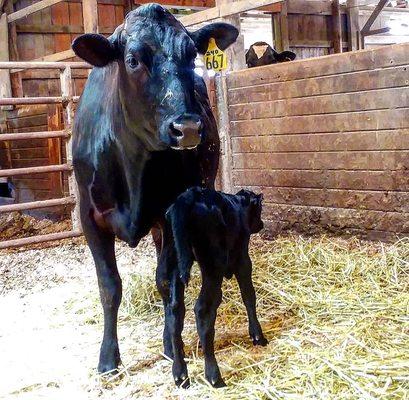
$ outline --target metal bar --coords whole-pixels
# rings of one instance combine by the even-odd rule
[[[9,204],[0,206],[0,213],[8,212],[21,211],[35,209],[53,207],[63,205],[70,205],[75,204],[75,198],[71,197],[66,197],[62,198],[39,201],[30,202],[14,204]]]
[[[7,62],[0,62],[0,69],[59,69],[61,70],[67,67],[74,69],[89,69],[93,67],[85,62],[59,62],[53,61],[55,62],[47,61],[9,61]]]
[[[364,36],[368,36],[380,34],[387,33],[390,31],[390,27],[384,27],[382,28],[370,30],[366,32],[365,32]]]
[[[14,247],[18,247],[27,245],[58,240],[69,238],[77,237],[82,235],[82,232],[78,231],[63,231],[65,232],[52,233],[50,234],[40,235],[24,238],[16,239],[4,241],[0,241],[0,249],[2,249]]]
[[[64,126],[67,131],[72,131],[72,126],[74,114],[74,104],[72,98],[72,80],[71,69],[68,65],[60,74],[61,95],[71,99],[64,106],[63,112]],[[81,231],[80,211],[79,206],[79,193],[77,183],[74,174],[70,174],[68,177],[69,194],[75,198],[76,203],[71,213],[72,224],[73,230]],[[66,141],[66,154],[67,164],[72,165],[73,160],[72,149],[72,135]]]
[[[59,131],[50,131],[28,132],[20,133],[4,134],[0,134],[0,142],[2,141],[19,140],[36,139],[59,138],[57,137],[66,138],[70,136],[69,132],[61,130]]]
[[[52,172],[69,171],[73,170],[71,166],[67,164],[63,164],[59,165],[53,165],[33,167],[29,167],[12,169],[6,169],[4,170],[0,169],[0,177],[8,177],[13,176],[30,174],[45,173]]]
[[[22,105],[43,104],[50,104],[61,103],[69,101],[70,99],[63,97],[20,97],[16,98],[0,98],[0,105]],[[71,99],[78,102],[79,96],[75,96]]]

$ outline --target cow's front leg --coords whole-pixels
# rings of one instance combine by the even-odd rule
[[[202,285],[199,297],[195,306],[195,312],[197,328],[205,359],[205,377],[213,387],[218,388],[222,387],[226,385],[221,375],[217,362],[214,351],[215,323],[217,311],[222,299],[222,293],[221,289],[223,277],[220,273],[209,274],[204,267],[202,269]]]
[[[248,317],[249,325],[249,333],[254,345],[266,346],[268,344],[268,340],[264,337],[261,326],[258,320],[256,310],[256,295],[252,280],[252,266],[251,259],[246,255],[237,270],[235,274],[237,280],[240,288],[242,299],[245,305]]]
[[[95,263],[101,301],[103,309],[104,319],[104,330],[103,339],[101,347],[98,368],[98,372],[103,373],[117,369],[120,362],[120,357],[117,334],[117,317],[122,295],[122,286],[116,263],[114,244],[114,235],[106,231],[100,229],[91,216],[87,213],[83,211],[84,207],[81,207],[81,219],[83,230]]]

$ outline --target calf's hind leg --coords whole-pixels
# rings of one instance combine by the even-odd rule
[[[253,341],[254,345],[266,346],[269,343],[263,334],[262,329],[258,320],[256,312],[256,296],[252,280],[252,264],[250,259],[247,255],[235,274],[237,280],[240,288],[242,299],[245,305],[248,316],[249,324],[249,334]]]
[[[223,276],[218,274],[211,274],[207,273],[206,269],[202,267],[202,287],[197,301],[195,307],[195,312],[197,328],[205,360],[205,377],[213,387],[218,388],[226,385],[221,375],[214,352],[215,323],[217,311],[222,299],[222,293],[221,289]]]
[[[103,373],[117,369],[120,362],[120,357],[117,334],[117,323],[118,309],[121,301],[122,293],[122,283],[117,268],[115,256],[114,241],[114,235],[102,230],[98,227],[93,219],[86,211],[88,208],[84,206],[85,201],[81,201],[81,219],[83,231],[89,246],[95,263],[100,294],[104,317],[104,330],[100,353],[98,368],[98,372]]]

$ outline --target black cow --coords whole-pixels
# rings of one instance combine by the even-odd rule
[[[249,49],[246,53],[246,63],[249,68],[290,61],[294,60],[296,58],[296,54],[290,51],[284,51],[279,53],[274,49],[266,42],[257,42],[252,44]]]
[[[73,130],[73,165],[79,188],[81,221],[83,230],[95,262],[104,316],[104,333],[100,354],[98,370],[104,372],[116,369],[121,361],[117,337],[117,315],[122,293],[121,281],[117,268],[114,247],[115,236],[134,246],[152,229],[160,263],[168,256],[171,241],[161,234],[165,211],[178,195],[192,185],[213,186],[218,164],[219,140],[215,121],[211,111],[204,81],[193,72],[197,52],[204,53],[208,46],[209,38],[214,37],[220,49],[225,49],[237,39],[238,31],[230,25],[223,23],[214,23],[190,33],[165,9],[157,4],[147,4],[129,13],[123,22],[109,38],[96,34],[85,34],[74,40],[72,47],[77,55],[95,67],[89,77],[76,112]],[[167,356],[174,357],[169,349]]]
[[[242,190],[235,195],[227,194],[197,187],[184,192],[169,209],[166,215],[168,222],[167,234],[174,236],[175,245],[178,261],[178,269],[169,264],[160,265],[157,272],[157,284],[162,297],[168,300],[174,313],[166,315],[174,357],[172,372],[177,385],[188,386],[189,384],[186,364],[184,360],[183,342],[181,336],[185,311],[184,300],[184,285],[188,283],[191,267],[195,259],[198,261],[202,275],[202,285],[199,297],[195,306],[196,323],[205,359],[205,376],[212,386],[217,387],[225,386],[218,367],[214,352],[214,327],[217,310],[222,298],[222,277],[229,279],[234,275],[238,281],[243,301],[246,307],[249,320],[249,333],[254,345],[268,345],[256,315],[256,297],[251,277],[252,265],[248,251],[250,235],[258,232],[264,227],[261,220],[262,202],[262,195],[257,195],[250,191]],[[170,285],[166,283],[171,275]]]

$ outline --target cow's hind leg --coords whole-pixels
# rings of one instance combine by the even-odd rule
[[[81,206],[81,219],[83,231],[94,259],[104,317],[104,331],[99,360],[98,371],[102,373],[115,370],[120,363],[120,357],[117,334],[117,317],[122,295],[122,283],[117,268],[115,256],[114,241],[114,235],[100,229],[96,224],[92,217],[85,212],[86,207]],[[81,202],[82,206],[85,203]]]
[[[226,385],[222,378],[217,362],[214,351],[215,324],[217,309],[221,303],[222,295],[221,289],[223,276],[216,273],[209,275],[205,268],[202,268],[202,285],[200,294],[195,306],[195,312],[197,328],[205,359],[205,376],[212,386],[216,388],[222,387]]]
[[[245,257],[245,261],[241,263],[235,274],[237,280],[240,288],[242,298],[245,305],[248,316],[249,324],[249,333],[254,345],[266,346],[268,343],[267,339],[264,337],[261,326],[258,320],[256,312],[256,295],[252,280],[252,264],[249,257]]]

